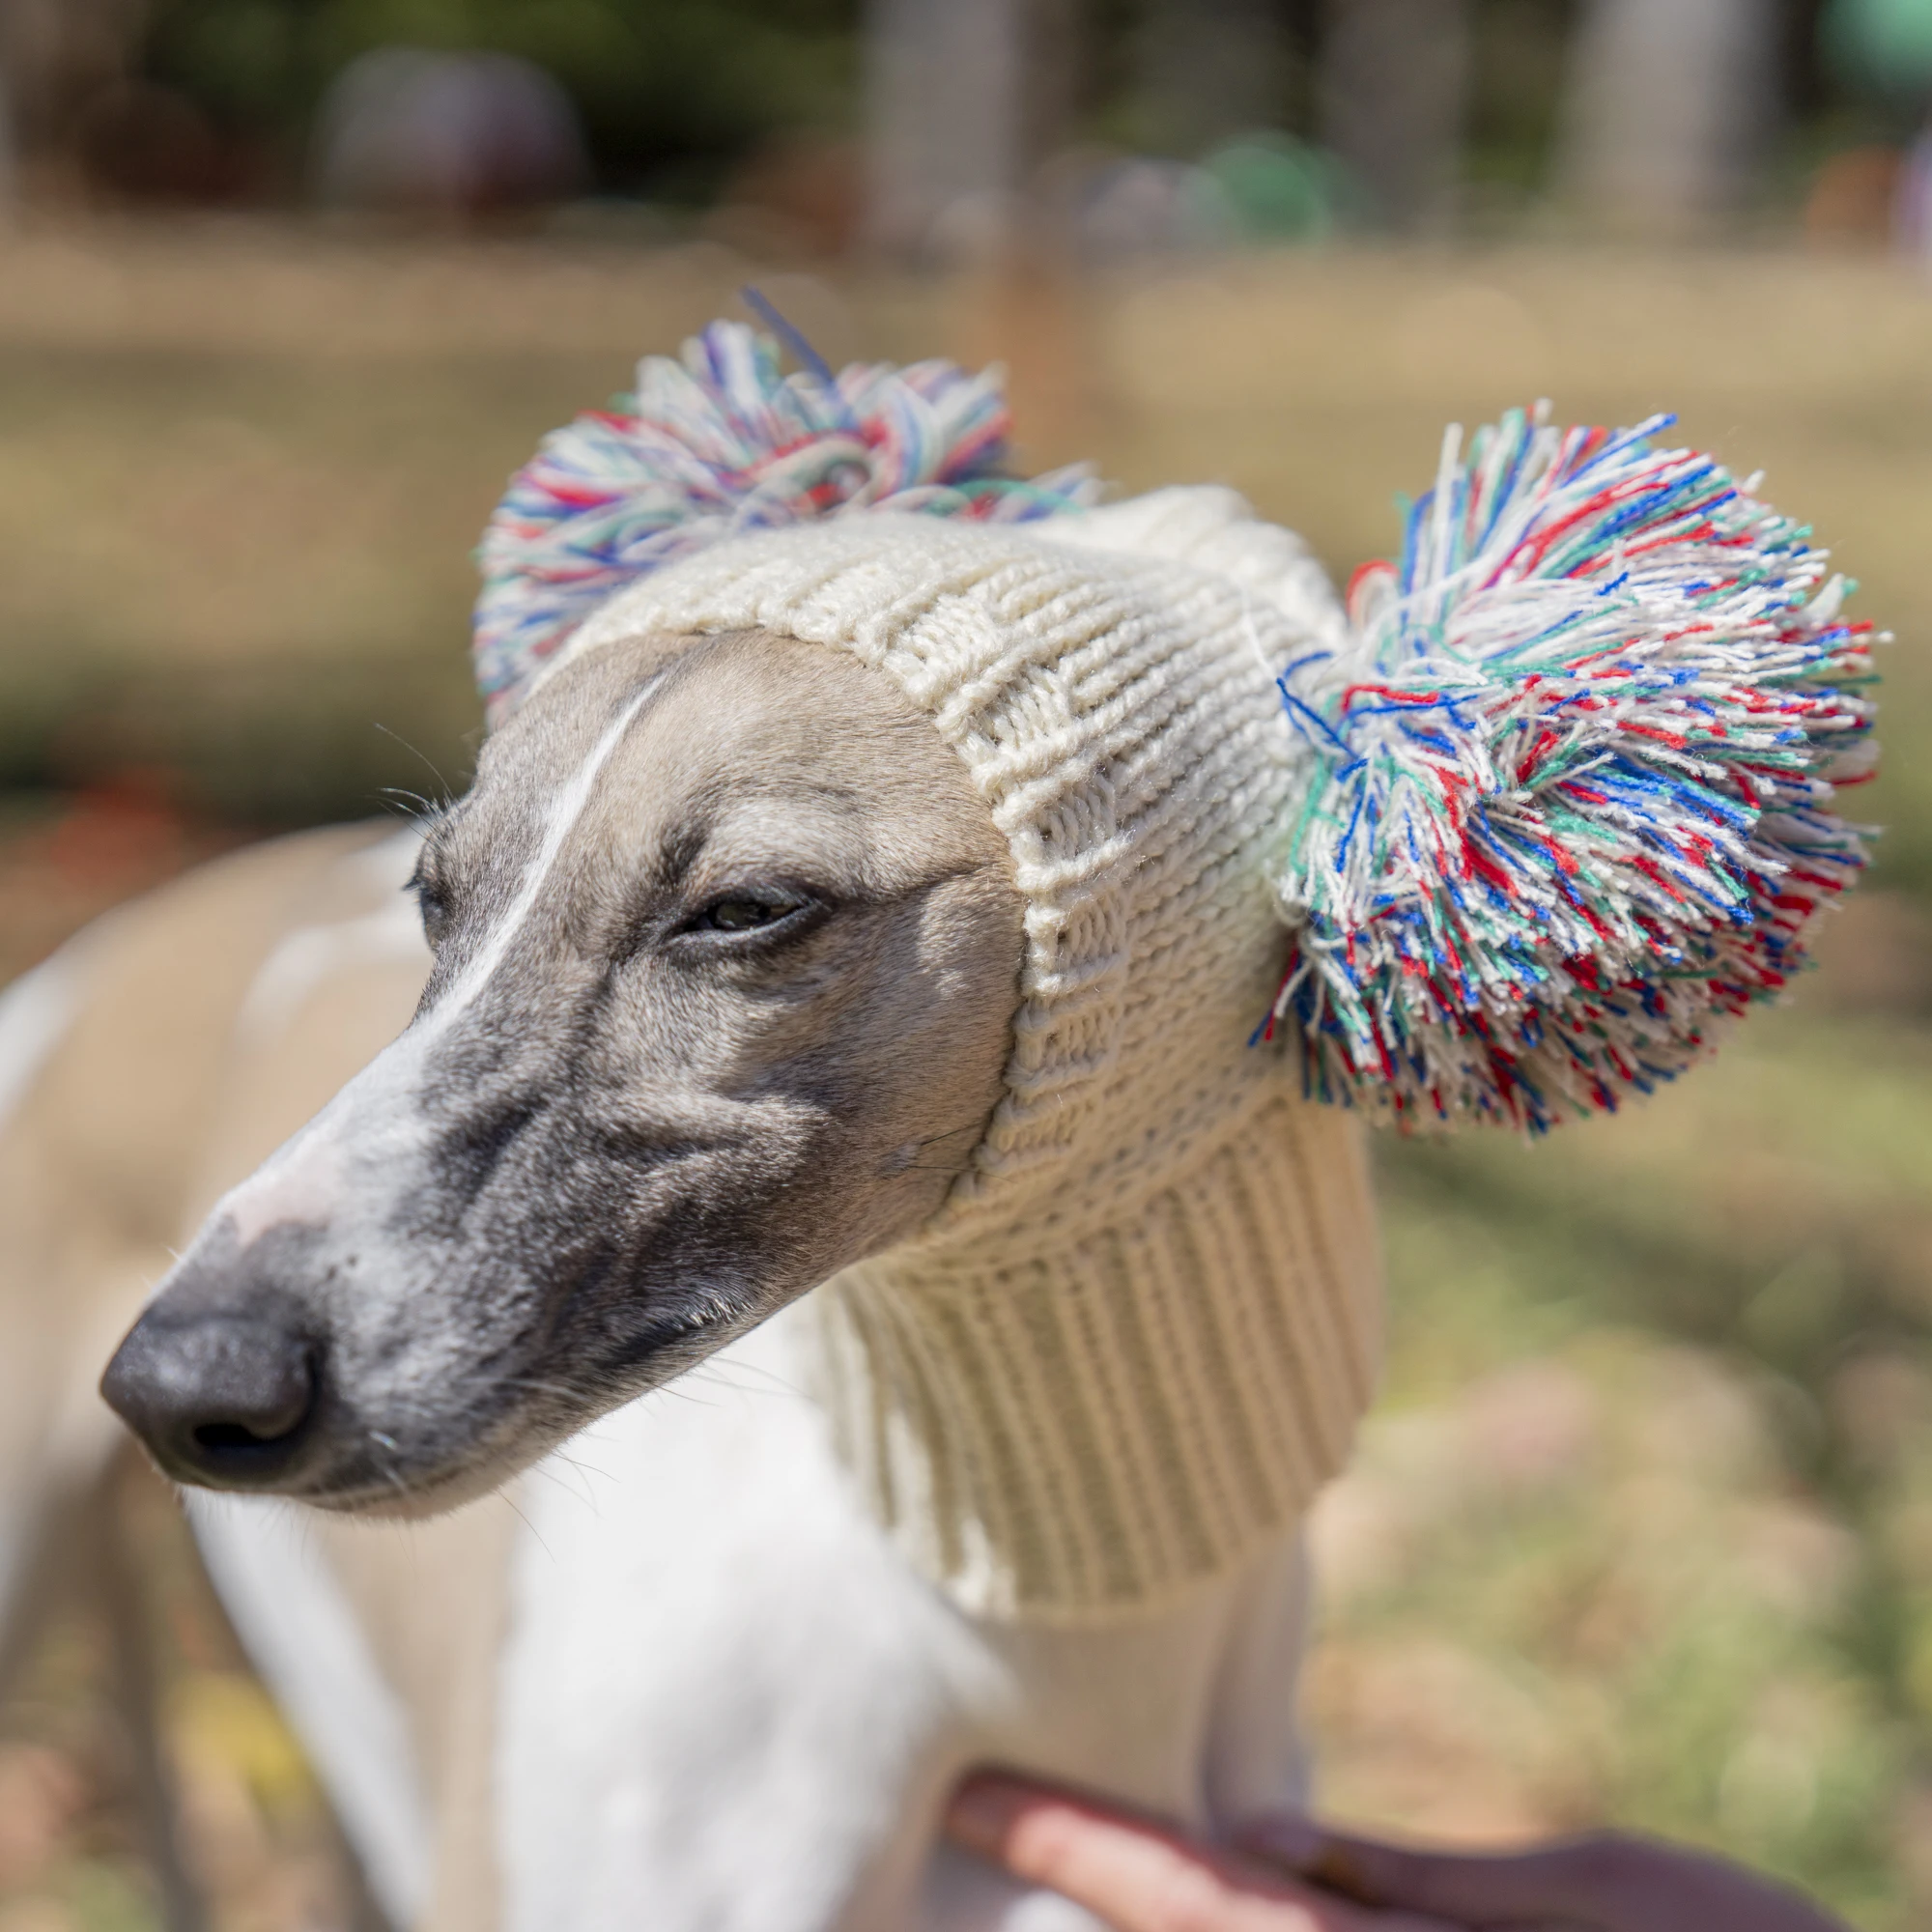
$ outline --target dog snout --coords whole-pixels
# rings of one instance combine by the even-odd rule
[[[167,1474],[185,1482],[229,1490],[286,1486],[312,1444],[319,1385],[315,1349],[305,1338],[270,1321],[216,1312],[170,1312],[163,1303],[151,1308],[128,1333],[107,1368],[100,1387],[105,1400],[140,1437]]]

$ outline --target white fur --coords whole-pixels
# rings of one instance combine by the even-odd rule
[[[379,1669],[349,1603],[305,1533],[302,1511],[284,1502],[188,1491],[185,1499],[204,1563],[250,1658],[299,1733],[381,1905],[397,1927],[412,1925],[431,1893],[433,1835],[402,1705]]]
[[[5,1126],[62,1040],[79,1008],[84,982],[83,941],[73,941],[0,993],[0,1128]],[[18,1471],[0,1471],[0,1621],[17,1589],[35,1510],[33,1486],[20,1484]],[[63,1474],[72,1463],[71,1454],[63,1454],[60,1438],[73,1432],[56,1427],[43,1448],[39,1477],[43,1488],[59,1464]]]
[[[804,1310],[771,1321],[685,1383],[637,1402],[577,1440],[523,1492],[532,1529],[521,1551],[501,1692],[497,1771],[506,1897],[504,1932],[614,1932],[637,1925],[641,1901],[666,1932],[1086,1932],[1094,1922],[1061,1900],[1019,1889],[968,1859],[925,1851],[943,1790],[971,1762],[997,1759],[1104,1786],[1173,1813],[1221,1819],[1301,1796],[1303,1776],[1293,1705],[1304,1620],[1301,1550],[1293,1539],[1168,1616],[1078,1633],[976,1621],[952,1608],[895,1555],[838,1463],[823,1415],[792,1386]]]
[[[14,1113],[57,1046],[78,1009],[84,986],[85,956],[94,928],[0,991],[0,1124]]]

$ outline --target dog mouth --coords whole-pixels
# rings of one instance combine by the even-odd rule
[[[622,1297],[618,1305],[591,1311],[570,1296],[532,1296],[534,1317],[484,1356],[465,1361],[375,1342],[359,1348],[310,1327],[298,1343],[254,1321],[213,1324],[213,1337],[194,1343],[227,1380],[213,1395],[200,1390],[189,1416],[155,1421],[109,1376],[108,1398],[137,1427],[162,1469],[176,1481],[219,1492],[271,1494],[337,1515],[407,1521],[449,1513],[500,1488],[609,1412],[675,1379],[753,1323],[754,1303],[736,1282],[706,1281],[674,1293]],[[156,1351],[152,1337],[128,1352],[135,1368]]]
[[[543,1452],[526,1457],[488,1456],[467,1461],[434,1472],[398,1481],[355,1480],[290,1493],[290,1499],[332,1515],[396,1522],[419,1521],[454,1512],[505,1487]]]
[[[708,1346],[692,1350],[689,1331],[680,1332],[685,1348],[658,1351],[654,1373],[639,1383],[636,1375],[562,1379],[520,1367],[475,1376],[470,1400],[439,1418],[417,1408],[406,1423],[340,1413],[324,1425],[323,1456],[310,1478],[281,1491],[293,1500],[334,1514],[404,1522],[447,1514],[502,1488],[609,1411],[675,1378]]]
[[[413,1447],[405,1436],[359,1422],[346,1441],[312,1476],[282,1491],[290,1499],[331,1514],[402,1521],[445,1515],[498,1490],[575,1432],[580,1423],[554,1417],[542,1421],[509,1410],[499,1412],[489,1426],[471,1433],[447,1425],[436,1431],[436,1441],[445,1447]]]

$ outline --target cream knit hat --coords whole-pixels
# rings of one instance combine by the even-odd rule
[[[1444,696],[1463,657],[1408,663],[1346,616],[1307,548],[1223,489],[1179,489],[1093,509],[1076,475],[1017,487],[944,462],[971,440],[955,418],[876,430],[895,371],[791,378],[789,409],[824,395],[844,413],[810,437],[766,433],[762,474],[783,469],[787,496],[757,480],[718,497],[701,548],[666,505],[664,451],[649,449],[650,489],[573,472],[570,515],[605,518],[581,553],[606,569],[533,568],[532,479],[558,445],[521,478],[493,530],[479,651],[500,709],[554,664],[638,635],[764,629],[850,651],[894,681],[959,753],[1011,847],[1028,940],[1005,1094],[967,1171],[921,1236],[820,1288],[826,1401],[852,1466],[908,1557],[977,1613],[1077,1621],[1151,1608],[1222,1571],[1298,1516],[1342,1463],[1372,1388],[1379,1336],[1378,1259],[1357,1115],[1309,1094],[1384,1102],[1421,1086],[1440,1110],[1529,1110],[1553,1056],[1622,1055],[1631,1086],[1660,1076],[1673,1009],[1615,978],[1642,947],[1681,960],[1690,946],[1623,890],[1625,943],[1584,972],[1564,923],[1603,916],[1568,885],[1543,922],[1561,934],[1560,973],[1497,937],[1476,957],[1468,934],[1502,918],[1486,873],[1545,828],[1526,813],[1525,759],[1574,753],[1552,782],[1614,793],[1622,775],[1612,754],[1577,762],[1611,659],[1594,645],[1556,695],[1584,724],[1521,699],[1558,676],[1510,631],[1511,683]],[[677,364],[645,365],[657,405],[620,422],[717,462],[722,433],[676,384],[706,392],[743,444],[749,335],[714,328]],[[1470,857],[1459,870],[1425,808],[1464,729],[1512,781],[1456,822]],[[1773,791],[1815,783],[1808,746],[1833,724],[1794,708],[1783,739],[1745,744],[1766,804],[1816,805]],[[992,392],[924,364],[904,376],[931,416]],[[1578,467],[1526,425],[1515,460],[1548,497]],[[1682,640],[1665,677],[1669,702],[1719,714],[1731,691],[1686,675]],[[611,564],[611,505],[628,486],[636,557]],[[1620,849],[1585,862],[1655,869],[1650,850],[1619,820]],[[1719,870],[1725,828],[1692,811],[1695,847]],[[1435,932],[1469,985],[1419,955],[1416,932]],[[1531,630],[1562,633],[1560,600],[1543,595]],[[1730,942],[1710,919],[1679,922],[1711,951]],[[1620,715],[1645,744],[1655,693]],[[1599,622],[1605,579],[1587,578],[1580,620]],[[1270,1012],[1298,1050],[1254,1042]],[[1514,975],[1536,987],[1500,1032]]]
[[[882,514],[741,539],[668,567],[613,599],[565,645],[564,659],[638,634],[763,629],[846,649],[892,678],[959,753],[1011,846],[1028,936],[1006,1094],[949,1204],[919,1242],[843,1275],[821,1292],[831,1329],[829,1398],[846,1452],[909,1555],[977,1610],[1072,1616],[1152,1603],[1221,1568],[1300,1511],[1342,1462],[1374,1376],[1378,1301],[1371,1207],[1354,1121],[1305,1101],[1278,1054],[1245,1045],[1280,977],[1281,938],[1264,864],[1297,748],[1265,671],[1340,618],[1329,591],[1296,541],[1255,521],[1232,492],[1176,491],[1061,523],[1002,527]]]

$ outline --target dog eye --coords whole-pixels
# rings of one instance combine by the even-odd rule
[[[728,933],[741,933],[775,924],[800,908],[797,900],[769,900],[747,896],[733,896],[720,899],[705,908],[692,923],[692,929]]]
[[[450,923],[450,908],[447,896],[441,886],[433,878],[425,875],[420,865],[404,889],[416,899],[425,937],[432,950],[439,945]]]

